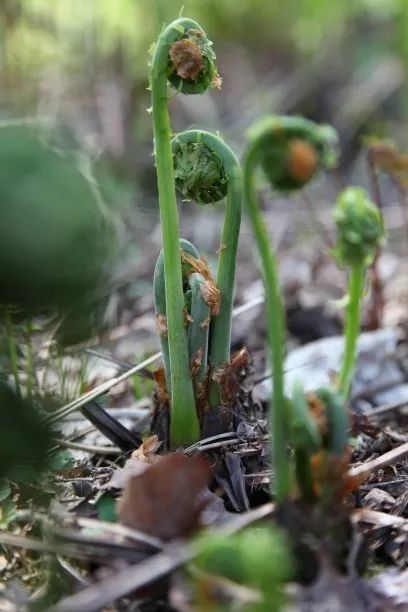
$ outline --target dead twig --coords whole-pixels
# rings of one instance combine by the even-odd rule
[[[109,455],[113,455],[124,454],[120,448],[113,446],[101,446],[87,445],[64,440],[62,439],[54,439],[58,446],[60,446],[94,454]]]
[[[376,458],[370,461],[368,461],[360,465],[350,468],[348,474],[351,478],[362,477],[367,477],[375,470],[401,460],[408,455],[408,442],[407,442]]]
[[[352,521],[359,523],[368,523],[378,527],[408,527],[408,519],[396,515],[384,513],[367,508],[360,508],[353,511],[352,516]]]

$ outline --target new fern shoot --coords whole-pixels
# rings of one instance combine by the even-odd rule
[[[337,231],[337,240],[334,255],[341,266],[348,268],[349,278],[345,325],[345,346],[342,365],[339,377],[338,385],[344,400],[348,400],[356,356],[356,348],[360,327],[360,320],[361,300],[363,294],[367,267],[372,263],[376,251],[384,241],[385,235],[383,219],[380,210],[369,198],[363,188],[349,187],[343,191],[339,197],[333,214]]]
[[[293,191],[301,188],[308,183],[320,168],[330,166],[336,158],[337,135],[330,126],[320,126],[303,118],[271,116],[256,123],[249,133],[249,143],[243,159],[243,184],[246,209],[250,219],[261,262],[266,298],[266,319],[268,339],[273,375],[273,389],[270,416],[270,421],[273,438],[272,455],[275,474],[275,491],[277,500],[281,502],[288,496],[291,485],[289,458],[287,449],[290,425],[286,400],[284,394],[283,364],[285,333],[284,313],[278,275],[276,256],[259,208],[256,192],[256,169],[261,166],[268,181],[273,189],[283,192]]]
[[[210,379],[209,396],[209,403],[214,409],[220,404],[223,394],[216,374],[230,362],[231,322],[236,265],[236,259],[241,221],[242,197],[242,183],[239,162],[230,148],[219,136],[200,130],[190,130],[178,134],[172,141],[174,157],[175,181],[177,190],[187,199],[203,205],[214,204],[226,198],[226,208],[220,246],[216,280],[217,287],[220,292],[221,300],[219,312],[211,321],[209,360]],[[211,377],[214,372],[216,381]]]

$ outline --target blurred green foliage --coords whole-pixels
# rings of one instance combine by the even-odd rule
[[[40,421],[37,411],[29,401],[21,398],[7,385],[0,381],[0,481],[15,472],[17,466],[21,466],[21,472],[28,471],[31,475],[41,471],[45,467],[47,454],[51,441],[50,432]]]
[[[1,212],[0,235],[0,303],[13,303],[28,308],[74,305],[90,293],[102,278],[109,248],[108,222],[89,181],[83,176],[74,163],[65,154],[53,150],[36,135],[26,128],[13,126],[0,128],[0,208]]]
[[[269,610],[280,610],[284,602],[282,586],[292,575],[292,562],[289,545],[283,533],[271,527],[252,527],[231,535],[205,533],[197,538],[194,544],[199,556],[195,559],[195,566],[211,575],[225,577],[233,582],[258,590],[260,597],[260,601],[243,604],[241,609],[250,612],[265,612]],[[232,608],[227,604],[211,600],[211,582],[205,574],[197,577],[195,581],[196,592],[201,596],[199,608],[217,611],[229,610]]]
[[[222,40],[240,41],[248,48],[267,48],[280,41],[302,52],[315,51],[327,37],[347,35],[347,26],[368,14],[370,20],[388,20],[395,29],[395,44],[402,56],[407,52],[408,28],[408,12],[406,0],[355,0],[348,2],[341,0],[290,0],[284,3],[277,0],[174,0],[114,0],[53,0],[4,0],[2,4],[2,44],[3,76],[10,80],[23,78],[32,83],[41,72],[43,66],[54,62],[66,72],[91,71],[105,57],[115,53],[120,53],[129,73],[136,78],[144,78],[147,74],[147,49],[158,33],[163,24],[176,18],[180,12],[197,20],[217,43]]]

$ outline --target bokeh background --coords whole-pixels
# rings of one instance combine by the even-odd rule
[[[161,243],[152,144],[148,74],[149,49],[164,25],[182,13],[198,21],[213,41],[223,82],[222,91],[214,90],[202,96],[175,96],[169,105],[175,131],[195,126],[219,131],[239,155],[245,146],[245,131],[256,118],[269,113],[299,113],[317,121],[331,123],[339,130],[342,150],[338,169],[320,178],[300,196],[280,202],[265,189],[264,196],[272,238],[279,245],[287,298],[295,297],[308,306],[322,300],[337,272],[327,272],[320,295],[316,289],[299,299],[298,289],[314,284],[322,260],[327,260],[327,247],[334,231],[329,209],[340,189],[349,183],[370,187],[365,154],[368,139],[388,139],[402,151],[408,148],[406,121],[408,106],[407,72],[408,64],[408,1],[400,0],[158,0],[2,0],[0,15],[0,119],[6,124],[15,121],[39,126],[49,141],[72,152],[88,176],[95,179],[107,208],[115,218],[119,252],[114,273],[105,289],[105,325],[121,329],[129,348],[119,353],[122,358],[139,357],[155,347],[154,324],[147,334],[139,332],[145,323],[134,323],[135,317],[151,311],[151,276]],[[200,209],[191,204],[182,206],[181,235],[194,241],[212,263],[218,244],[223,209]],[[398,190],[388,176],[382,176],[381,185],[390,237],[388,251],[401,257],[406,253],[406,217]],[[244,223],[239,257],[237,302],[248,300],[262,290],[253,256],[253,245],[248,227]],[[340,297],[344,288],[340,278],[331,297]],[[139,344],[129,332],[128,325],[135,327]]]

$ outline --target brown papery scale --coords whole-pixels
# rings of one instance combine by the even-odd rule
[[[302,182],[302,183],[308,181],[314,173],[318,164],[318,156],[314,147],[309,143],[304,140],[298,139],[292,139],[289,143],[288,169],[291,177],[297,181]]]
[[[153,372],[153,376],[155,384],[155,390],[158,399],[161,404],[167,405],[169,401],[169,395],[167,391],[165,376],[164,368],[161,366]]]
[[[189,254],[181,248],[181,260],[183,264],[187,264],[191,269],[191,273],[196,272],[202,275],[206,281],[213,281],[212,275],[208,265],[206,261],[202,258],[199,259]]]
[[[201,49],[196,43],[188,39],[181,39],[172,44],[170,48],[170,58],[178,76],[183,79],[189,79],[194,80],[197,78],[203,67],[203,58]]]
[[[326,436],[328,432],[328,423],[325,406],[321,399],[315,394],[315,393],[311,392],[307,394],[307,399],[309,410],[313,417],[317,426],[319,432],[321,436]]]

